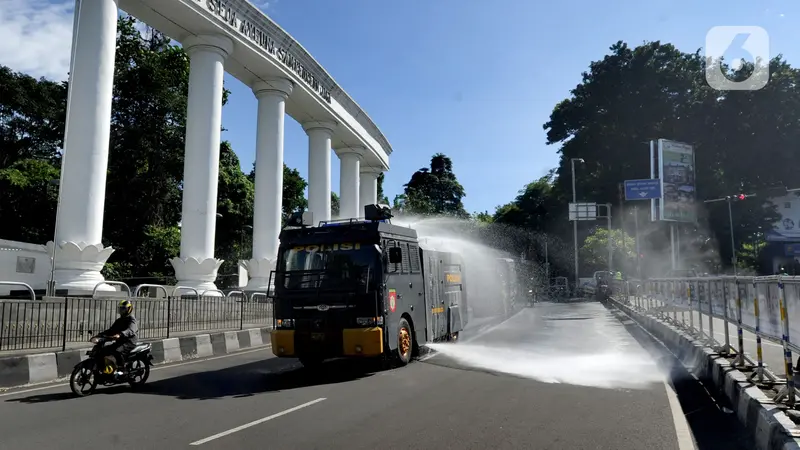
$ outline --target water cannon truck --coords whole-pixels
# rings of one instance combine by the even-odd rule
[[[428,342],[455,341],[468,322],[467,300],[462,258],[456,253],[421,249],[416,230],[391,223],[392,214],[388,205],[365,205],[365,218],[321,222],[313,227],[313,217],[309,212],[293,214],[280,234],[280,246],[275,270],[270,274],[270,294],[274,307],[274,330],[271,334],[272,353],[281,358],[298,358],[305,367],[317,366],[327,359],[344,357],[357,358],[373,357],[406,365],[418,354],[420,346]]]

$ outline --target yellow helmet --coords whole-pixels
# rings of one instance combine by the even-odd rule
[[[131,314],[133,310],[133,306],[131,302],[130,301],[126,299],[127,300],[122,300],[118,305],[118,311],[121,316],[123,316]]]

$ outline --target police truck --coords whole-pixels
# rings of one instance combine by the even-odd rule
[[[271,334],[272,352],[279,358],[298,358],[305,367],[316,367],[325,360],[340,357],[363,358],[373,357],[406,365],[419,353],[420,346],[428,342],[455,341],[467,322],[467,300],[462,259],[454,253],[421,249],[415,229],[391,223],[392,212],[387,205],[365,205],[365,218],[321,222],[314,227],[309,213],[295,213],[280,234],[280,243],[276,267],[270,274],[272,288],[269,295],[274,305],[274,330]]]

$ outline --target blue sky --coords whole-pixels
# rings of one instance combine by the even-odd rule
[[[687,0],[652,2],[617,0],[610,2],[575,0],[552,2],[497,0],[490,3],[467,0],[452,0],[388,2],[369,0],[320,1],[316,0],[280,0],[265,11],[304,46],[370,115],[392,144],[391,171],[386,174],[385,189],[390,199],[402,191],[402,185],[438,151],[453,158],[455,172],[468,193],[464,201],[468,212],[490,210],[512,199],[522,186],[558,164],[557,147],[546,146],[543,126],[554,106],[567,96],[591,61],[602,58],[609,46],[620,39],[634,45],[650,39],[670,42],[687,52],[703,47],[706,32],[716,25],[759,25],[770,33],[772,54],[782,53],[791,61],[798,61],[800,5],[793,1]],[[254,154],[256,102],[248,88],[229,76],[225,81],[234,94],[223,113],[224,138],[229,140],[249,172]],[[300,125],[288,119],[285,144],[286,164],[307,175],[307,139]],[[332,188],[338,190],[338,160],[333,156]]]
[[[391,200],[415,170],[427,165],[432,154],[442,151],[453,159],[456,174],[468,193],[464,201],[468,212],[490,210],[511,200],[524,184],[539,177],[558,164],[557,147],[546,146],[543,126],[554,106],[569,95],[592,60],[601,59],[617,39],[636,45],[650,39],[671,42],[686,52],[703,48],[706,31],[718,25],[758,25],[769,31],[772,55],[782,53],[793,64],[800,65],[800,4],[795,0],[616,0],[609,2],[570,0],[548,2],[533,0],[495,0],[491,3],[472,0],[411,0],[400,2],[369,0],[271,0],[265,11],[304,46],[370,115],[392,144],[391,171],[386,174],[385,189]],[[35,76],[63,78],[68,70],[73,0],[4,0],[0,2],[0,63]],[[224,138],[230,141],[248,173],[254,157],[257,103],[250,89],[228,75],[225,84],[234,93],[223,112]],[[307,176],[307,138],[301,127],[290,118],[286,122],[285,163]],[[332,189],[338,190],[338,158],[332,157]]]

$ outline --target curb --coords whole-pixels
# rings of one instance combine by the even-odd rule
[[[647,316],[625,304],[613,299],[609,302],[633,319],[663,343],[683,364],[691,373],[704,382],[709,382],[731,402],[739,420],[755,438],[757,450],[800,450],[800,439],[791,436],[798,433],[798,428],[790,418],[776,406],[772,399],[751,383],[744,373],[738,370],[727,360],[683,331],[660,320]]]
[[[149,341],[140,341],[149,343],[153,346],[151,350],[154,365],[186,361],[195,359],[229,354],[244,349],[264,346],[270,343],[270,328],[265,327],[233,331],[222,332]],[[0,390],[55,381],[70,375],[75,365],[84,359],[89,347],[67,351],[4,357],[0,357]]]

